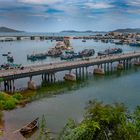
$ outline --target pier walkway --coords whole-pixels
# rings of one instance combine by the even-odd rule
[[[83,67],[87,67],[91,66],[104,64],[129,60],[140,58],[140,52],[130,52],[132,53],[128,53],[116,55],[105,56],[86,59],[86,58],[83,60],[68,61],[55,63],[46,64],[30,66],[24,67],[24,70],[18,69],[0,70],[0,78],[3,78],[5,80],[12,80],[27,77],[31,77],[36,75],[40,75],[45,73],[49,74],[50,73],[55,73],[61,71],[70,70],[79,68]]]

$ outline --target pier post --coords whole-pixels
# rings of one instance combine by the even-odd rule
[[[75,69],[76,77],[77,79],[78,77],[78,75],[77,68]]]
[[[79,76],[81,79],[81,66],[79,69]]]
[[[111,72],[112,74],[113,70],[112,62],[110,63],[111,67]]]
[[[106,62],[104,65],[104,70],[106,73]]]
[[[51,84],[53,81],[53,74],[51,74]]]
[[[86,67],[86,77],[88,77],[88,67]]]
[[[12,89],[11,80],[9,82],[10,89],[10,93]]]
[[[12,80],[12,82],[13,88],[12,86],[13,89],[13,93],[15,90],[14,80]]]
[[[82,75],[84,79],[84,67],[82,67]]]

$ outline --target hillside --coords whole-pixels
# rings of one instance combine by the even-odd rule
[[[0,32],[24,32],[22,31],[21,31],[9,28],[5,27],[0,27]]]
[[[124,29],[118,29],[113,31],[113,32],[117,32],[128,33],[140,33],[140,28],[128,28]]]

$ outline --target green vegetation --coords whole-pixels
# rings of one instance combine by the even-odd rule
[[[15,108],[18,103],[19,103],[22,98],[22,95],[20,93],[16,93],[12,95],[7,94],[3,92],[0,92],[0,109],[3,110],[3,109],[6,110],[10,110]]]
[[[87,112],[85,116],[83,121],[81,123],[77,123],[74,121],[70,120],[63,129],[59,136],[58,140],[140,140],[140,107],[137,107],[133,114],[129,112],[128,111],[123,104],[105,105],[104,104],[100,102],[92,101],[87,108]]]

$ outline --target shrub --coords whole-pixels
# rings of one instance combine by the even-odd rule
[[[12,97],[18,100],[20,100],[24,97],[19,93],[15,93]]]
[[[9,98],[9,99],[5,101],[4,105],[4,109],[7,110],[14,109],[16,106],[17,100],[13,98]]]
[[[2,92],[0,92],[0,100],[5,100],[6,98],[5,99],[5,94]]]

